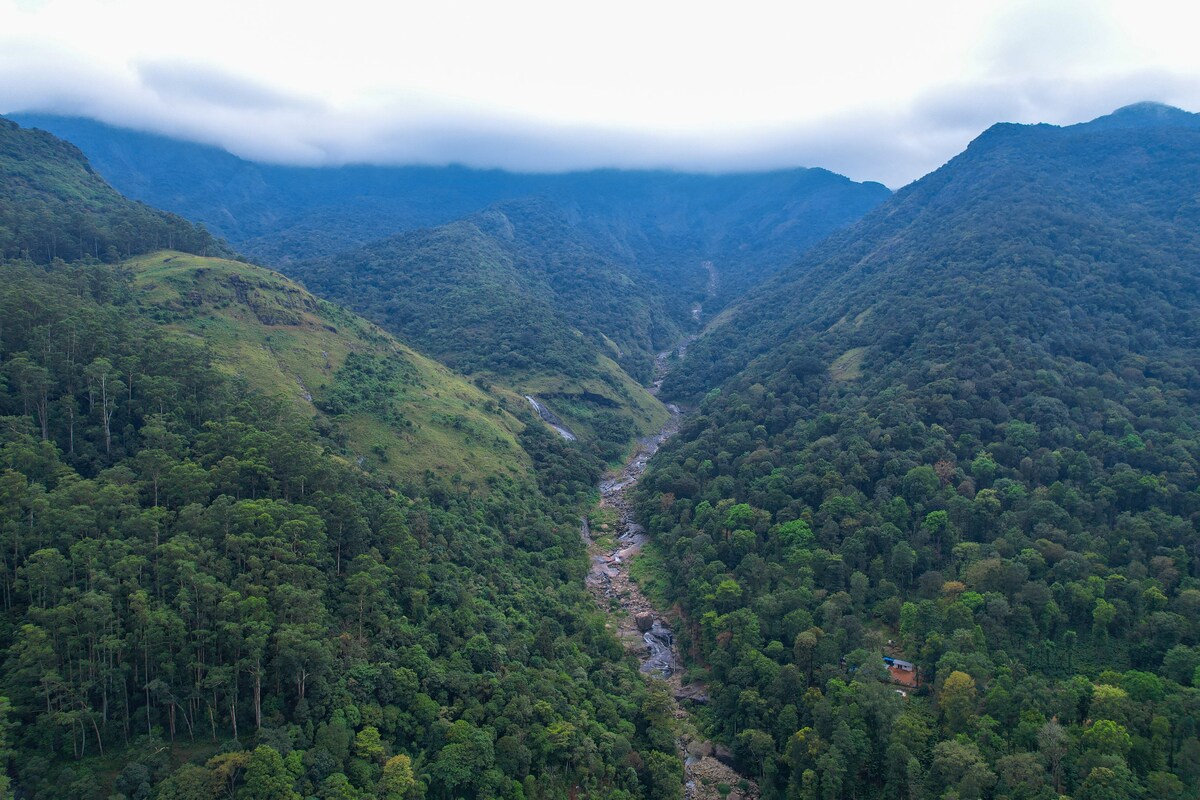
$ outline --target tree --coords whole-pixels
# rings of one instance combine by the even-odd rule
[[[773,737],[763,731],[755,729],[748,729],[739,734],[735,743],[735,755],[746,764],[753,766],[760,779],[765,777],[767,761],[774,755],[775,745]]]
[[[317,793],[318,800],[359,800],[361,796],[352,784],[346,774],[339,772],[328,776],[322,781]]]
[[[974,679],[968,674],[960,671],[954,671],[946,679],[939,694],[938,703],[948,730],[952,732],[962,732],[966,729],[976,709],[976,688]]]
[[[917,553],[907,542],[901,541],[892,548],[891,557],[891,566],[892,574],[900,584],[902,588],[907,588],[912,580],[913,570],[917,562]]]
[[[371,762],[383,763],[386,755],[384,746],[378,729],[372,726],[366,726],[357,733],[355,740],[355,752],[359,757]]]
[[[1098,598],[1093,609],[1093,632],[1098,638],[1107,639],[1109,631],[1109,627],[1115,619],[1116,613],[1116,607],[1102,598]]]
[[[8,764],[14,753],[12,749],[12,730],[15,724],[10,720],[11,705],[7,697],[0,696],[0,800],[9,800],[12,796],[10,788],[10,781],[8,775]]]
[[[17,385],[22,396],[25,414],[34,414],[38,420],[42,440],[48,439],[49,408],[49,392],[53,384],[48,370],[32,361],[27,353],[18,353],[7,362],[5,369],[11,382]]]
[[[1014,798],[1027,798],[1032,799],[1044,795],[1046,775],[1045,767],[1036,753],[1019,753],[1003,757],[996,761],[996,770],[999,775],[998,792],[1004,792]]]
[[[719,584],[716,589],[715,598],[718,608],[723,612],[728,612],[737,607],[740,602],[743,593],[742,588],[737,581],[732,578],[725,578]]]
[[[211,772],[214,777],[216,784],[222,787],[227,797],[233,798],[247,766],[251,758],[251,753],[243,751],[236,751],[219,754],[211,758],[206,762],[206,766]]]
[[[494,762],[494,747],[486,731],[480,730],[463,719],[451,724],[446,736],[447,744],[443,746],[430,765],[429,771],[435,786],[443,795],[451,797],[473,793],[472,789],[477,786]]]
[[[1037,737],[1038,749],[1049,765],[1056,792],[1061,795],[1063,792],[1061,763],[1069,748],[1069,738],[1063,727],[1056,720],[1050,720],[1044,724],[1038,732]]]
[[[99,356],[84,371],[87,379],[92,406],[94,411],[97,399],[104,432],[105,452],[111,454],[111,422],[118,398],[122,389],[118,375],[109,360]]]
[[[652,800],[681,800],[683,796],[683,769],[679,759],[673,755],[655,750],[642,753],[647,779],[647,799]]]
[[[930,778],[936,787],[936,795],[941,796],[946,789],[953,789],[961,800],[980,800],[996,781],[996,774],[991,771],[974,743],[956,739],[939,742],[934,748],[934,754],[930,770]]]
[[[214,800],[222,790],[221,780],[214,772],[194,764],[185,764],[158,785],[155,796],[156,800]]]
[[[1142,795],[1141,788],[1132,774],[1122,763],[1111,766],[1097,766],[1091,770],[1075,795],[1076,800],[1131,800]]]
[[[406,754],[399,754],[392,757],[384,764],[383,773],[377,788],[377,793],[381,800],[407,800],[416,788],[417,784],[412,767],[411,759]]]
[[[260,745],[253,752],[246,766],[244,785],[238,795],[239,800],[300,800],[300,796],[293,788],[294,777],[287,771],[283,760],[278,751],[268,745]]]
[[[1129,752],[1132,746],[1132,740],[1124,727],[1111,720],[1099,719],[1083,733],[1082,740],[1085,747],[1098,751],[1107,755],[1112,755],[1124,758]]]

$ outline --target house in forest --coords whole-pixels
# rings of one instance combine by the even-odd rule
[[[918,685],[918,678],[915,665],[910,662],[885,655],[883,659],[884,664],[893,682],[907,686],[914,687]]]

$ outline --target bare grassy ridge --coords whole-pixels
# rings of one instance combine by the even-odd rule
[[[326,416],[345,436],[344,456],[401,478],[416,477],[429,470],[481,486],[489,475],[525,473],[530,465],[516,438],[524,424],[503,408],[518,399],[504,392],[486,393],[433,361],[408,348],[377,327],[314,296],[276,272],[239,262],[163,250],[128,262],[143,304],[151,307],[174,335],[201,337],[212,350],[220,366],[265,394],[287,400],[305,413]],[[331,409],[327,402],[338,388],[340,371],[352,355],[395,366],[382,385],[346,387],[356,394],[379,394],[371,408]]]

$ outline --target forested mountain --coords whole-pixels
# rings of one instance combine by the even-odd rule
[[[703,400],[678,437],[661,450],[641,486],[641,510],[661,553],[661,587],[689,621],[682,639],[711,695],[710,721],[772,797],[1177,798],[1200,794],[1200,369],[1200,131],[1196,114],[1144,104],[1072,127],[996,125],[947,165],[907,188],[741,301],[697,343],[664,392]],[[904,698],[885,683],[881,654],[914,662],[921,687]]]
[[[543,399],[574,429],[599,444],[605,461],[617,457],[634,436],[652,432],[666,419],[661,407],[634,379],[647,385],[652,380],[654,355],[681,339],[683,327],[693,325],[686,306],[664,301],[672,292],[649,276],[635,276],[624,264],[605,257],[575,231],[559,208],[542,201],[510,201],[448,225],[403,234],[338,255],[289,266],[287,270],[324,295],[349,306],[453,368]]]
[[[760,287],[693,348],[688,370],[676,373],[667,393],[698,395],[744,367],[748,359],[799,336],[831,328],[856,330],[856,343],[884,343],[876,352],[898,352],[896,342],[908,342],[924,328],[952,322],[949,312],[982,302],[972,283],[950,286],[947,280],[977,280],[983,270],[996,291],[983,296],[990,302],[1004,302],[1002,320],[1016,322],[1044,302],[1071,310],[1080,295],[1065,292],[1080,281],[1093,292],[1102,281],[1128,289],[1146,276],[1162,282],[1157,265],[1164,259],[1186,275],[1193,226],[1200,214],[1196,191],[1198,116],[1151,103],[1126,108],[1089,123],[1068,127],[997,124],[983,134],[949,164],[904,189],[857,224],[829,237],[792,268]],[[883,303],[901,290],[925,295],[898,299],[923,315],[919,318],[880,311],[897,306]],[[1016,282],[1014,262],[1024,265],[1029,279],[1015,295],[998,290]],[[1041,281],[1063,289],[1050,297],[1028,297],[1025,290]],[[1059,328],[1057,336],[1072,336],[1074,327],[1046,317],[1041,324]],[[1161,286],[1161,299],[1190,304],[1190,295],[1177,296]],[[1100,264],[1085,271],[1071,260]],[[1104,314],[1108,309],[1091,307],[1090,313]]]
[[[126,199],[111,188],[92,168],[77,148],[43,131],[24,129],[12,121],[0,119],[0,258],[24,257],[43,264],[57,258],[68,260],[87,256],[109,262],[149,250],[167,247],[194,253],[220,255],[230,252],[204,230],[179,217]]]
[[[696,297],[702,297],[709,277],[701,262],[712,261],[720,274],[723,298],[735,294],[791,260],[832,231],[854,221],[890,194],[881,184],[856,182],[818,168],[742,174],[709,175],[651,171],[603,170],[562,174],[522,174],[457,167],[379,167],[306,168],[252,163],[219,149],[112,127],[87,119],[24,114],[13,118],[66,138],[84,151],[100,173],[125,194],[202,222],[252,257],[273,265],[330,254],[420,227],[434,227],[463,218],[504,200],[538,197],[554,203],[606,258],[627,261],[644,273],[656,273]]]
[[[122,188],[188,215],[372,320],[320,299],[283,275],[236,260],[202,228],[117,195],[71,145],[4,123],[0,129],[0,381],[0,760],[23,797],[201,798],[679,798],[682,791],[670,696],[642,681],[584,590],[587,557],[577,523],[604,464],[666,416],[647,391],[652,357],[724,308],[665,381],[663,395],[695,407],[637,485],[638,511],[652,540],[637,566],[648,597],[679,610],[678,643],[707,703],[695,713],[769,799],[936,798],[959,800],[1164,800],[1200,794],[1200,115],[1145,103],[1075,127],[995,125],[944,167],[895,194],[813,169],[730,177],[609,171],[538,177],[455,168],[289,168],[248,163],[221,151],[54,117]],[[583,441],[567,442],[534,416],[523,393],[541,397]]]
[[[578,500],[596,481],[596,462],[536,421],[521,398],[472,386],[354,315],[316,298],[278,274],[242,263],[159,250],[158,229],[148,228],[121,251],[149,254],[110,265],[96,259],[0,262],[0,660],[0,792],[35,798],[455,798],[664,797],[678,792],[680,770],[668,718],[608,631],[583,587],[586,558],[578,532]],[[65,175],[56,193],[82,197],[94,181],[74,150],[41,136],[27,174]],[[47,238],[70,226],[70,215],[50,206],[37,234]],[[5,181],[0,192],[7,203],[21,187]],[[122,200],[95,212],[120,212]]]

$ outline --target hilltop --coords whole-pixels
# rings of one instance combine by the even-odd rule
[[[109,262],[154,248],[170,247],[197,253],[228,256],[229,250],[202,229],[179,217],[124,198],[98,175],[78,148],[43,131],[22,128],[14,122],[0,117],[0,185],[4,186],[0,202],[0,258],[25,257],[44,264],[56,258],[68,260],[89,256]]]
[[[883,363],[939,326],[962,324],[954,312],[999,303],[1004,323],[1038,327],[1048,337],[1077,337],[1074,348],[1096,341],[1060,324],[1062,319],[1076,319],[1077,289],[1121,292],[1122,309],[1158,304],[1155,324],[1181,316],[1167,305],[1193,303],[1188,259],[1196,243],[1189,223],[1200,216],[1195,187],[1200,180],[1200,158],[1195,155],[1198,115],[1174,109],[1166,115],[1155,104],[1142,104],[1084,124],[1068,126],[998,124],[988,129],[947,165],[907,187],[855,225],[830,237],[800,261],[761,286],[710,327],[710,334],[694,345],[689,365],[665,391],[694,394],[716,386],[755,357],[802,337],[836,333],[856,345],[872,345]],[[1113,298],[1104,297],[1082,307],[1099,314]],[[1123,324],[1131,335],[1135,319],[1116,317],[1102,324]]]
[[[521,476],[529,470],[528,458],[515,439],[525,425],[500,407],[520,398],[490,396],[444,367],[406,347],[380,329],[326,301],[320,300],[280,274],[238,262],[160,251],[128,261],[139,306],[172,333],[204,342],[218,368],[241,378],[263,395],[286,400],[301,414],[316,417],[332,438],[343,442],[344,456],[355,463],[399,478],[414,479],[428,472],[455,477],[479,488],[488,476]]]

